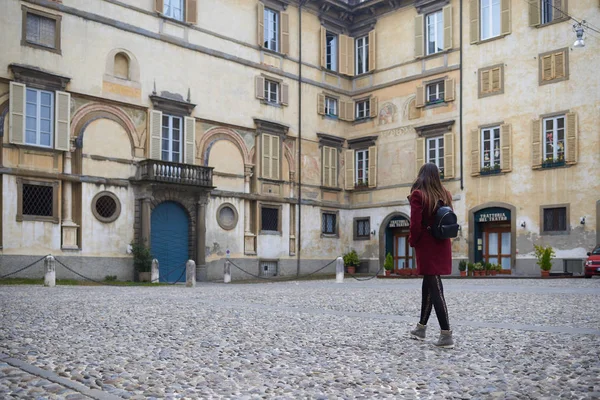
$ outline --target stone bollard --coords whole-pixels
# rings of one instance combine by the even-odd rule
[[[196,283],[196,264],[194,260],[188,260],[186,264],[186,287],[195,287]]]
[[[153,259],[152,261],[151,268],[151,283],[158,283],[159,281],[159,262],[157,259]]]
[[[49,287],[54,287],[56,284],[55,260],[53,256],[52,255],[46,257],[44,262],[45,268],[45,273],[44,286]]]
[[[343,283],[344,279],[344,262],[342,257],[338,257],[336,260],[336,283]]]
[[[224,283],[230,283],[231,281],[231,265],[229,260],[226,260],[224,266]]]

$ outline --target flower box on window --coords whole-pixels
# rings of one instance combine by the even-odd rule
[[[480,171],[480,175],[488,175],[499,174],[501,171],[500,165],[497,164],[493,166],[489,166],[483,167]]]
[[[542,168],[553,168],[565,166],[565,161],[563,157],[558,157],[560,158],[556,159],[549,157],[542,164]]]
[[[426,105],[433,105],[437,104],[444,103],[444,99],[442,98],[434,100],[432,100],[427,102]]]
[[[357,188],[364,188],[368,187],[368,181],[364,180],[358,180],[355,186]]]

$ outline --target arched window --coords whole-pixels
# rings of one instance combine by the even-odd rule
[[[125,79],[129,80],[129,57],[124,53],[120,52],[115,55],[114,62],[114,75],[119,78]]]

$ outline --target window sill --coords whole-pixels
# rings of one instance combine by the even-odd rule
[[[336,121],[339,121],[340,120],[338,116],[336,115],[326,114],[325,113],[324,118]]]
[[[427,109],[437,108],[440,107],[447,106],[448,104],[445,100],[441,100],[436,102],[426,103],[424,107],[422,108]]]
[[[279,184],[283,184],[287,182],[283,180],[281,180],[275,179],[262,177],[259,177],[258,180],[263,181],[268,183]]]
[[[342,191],[342,189],[338,187],[333,187],[323,186],[324,185],[320,186],[320,189],[324,190],[335,191]]]
[[[23,215],[21,216],[17,215],[16,221],[19,222],[46,222],[55,224],[59,224],[59,220],[58,217],[47,216],[43,216]]]
[[[28,40],[22,40],[21,43],[22,46],[26,46],[31,47],[37,49],[44,50],[55,53],[61,55],[62,55],[62,52],[60,48],[56,48],[45,46],[27,41]]]
[[[282,108],[284,106],[280,103],[271,102],[266,100],[261,100],[261,102],[262,104],[278,108]]]
[[[278,57],[285,58],[287,57],[286,54],[282,53],[281,52],[269,49],[262,46],[259,46],[261,51],[263,51],[270,54]]]
[[[370,240],[370,235],[368,236],[356,236],[352,239],[355,241],[363,241]]]
[[[541,168],[544,169],[548,169],[565,167],[566,166],[566,162],[564,161],[560,161],[556,162],[544,162],[541,164]]]
[[[63,153],[63,150],[58,150],[53,147],[49,147],[30,144],[21,144],[9,143],[5,143],[4,146],[6,148],[21,148],[25,150],[31,150],[47,152],[52,153],[56,153],[60,154]]]
[[[539,82],[539,86],[556,83],[564,81],[569,80],[569,76],[567,74],[566,76],[549,80],[540,80]]]
[[[538,29],[553,25],[560,23],[569,21],[569,19],[567,18],[557,18],[559,19],[554,19],[553,21],[545,23],[541,23],[537,25],[533,26],[533,27]]]
[[[321,233],[321,238],[327,238],[338,239],[340,235],[336,234]]]
[[[370,188],[367,184],[366,186],[355,186],[352,190],[357,192],[364,191],[369,191],[375,189],[371,187]]]
[[[498,175],[502,173],[502,170],[500,169],[494,169],[490,170],[480,170],[479,176],[495,175]]]
[[[492,92],[482,93],[478,93],[478,97],[479,99],[494,96],[504,94],[504,88],[502,88],[500,89]]]
[[[485,39],[481,40],[481,39],[475,43],[472,43],[472,45],[480,45],[488,43],[493,41],[502,39],[510,34],[510,33],[506,34],[500,34],[500,35]]]
[[[194,24],[189,23],[184,20],[180,20],[170,17],[158,12],[156,12],[159,17],[166,21],[170,22],[187,27],[193,26]]]
[[[430,54],[414,58],[418,60],[423,60],[430,59],[450,53],[452,50],[453,49],[448,49],[446,50],[445,50]]]
[[[371,117],[366,117],[364,118],[356,119],[353,121],[353,125],[357,125],[365,123],[370,121],[374,119]]]
[[[568,231],[542,231],[540,234],[540,236],[559,236],[570,235],[570,232]]]
[[[369,70],[371,71],[362,72],[364,73],[354,75],[353,78],[353,79],[358,78],[362,78],[366,76],[374,74],[374,71],[376,70]]]
[[[259,235],[277,236],[282,236],[282,233],[278,231],[262,231],[262,229],[259,233]]]

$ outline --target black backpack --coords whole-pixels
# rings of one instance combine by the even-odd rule
[[[457,217],[451,207],[444,205],[442,201],[439,201],[434,218],[434,222],[432,226],[428,227],[433,237],[439,240],[457,238],[460,227],[457,222]]]

